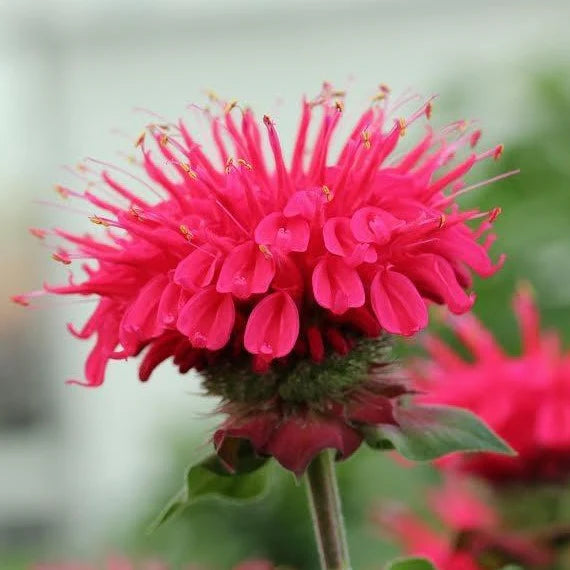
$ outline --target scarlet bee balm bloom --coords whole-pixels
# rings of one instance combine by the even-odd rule
[[[514,298],[514,307],[520,323],[523,342],[523,353],[517,357],[506,354],[493,337],[473,315],[452,320],[451,325],[458,337],[472,351],[473,361],[464,360],[438,338],[428,337],[426,344],[433,360],[411,370],[411,374],[426,392],[422,400],[464,407],[479,415],[518,452],[516,457],[499,456],[494,454],[456,455],[441,460],[440,466],[445,469],[457,469],[475,474],[495,483],[565,481],[570,476],[570,353],[561,351],[559,336],[554,332],[541,333],[538,312],[528,288],[522,286]]]
[[[343,113],[342,95],[326,83],[317,99],[304,102],[291,160],[286,162],[273,120],[266,116],[258,123],[251,110],[220,102],[221,114],[206,112],[218,160],[210,159],[184,123],[151,125],[137,141],[142,174],[131,174],[112,166],[81,168],[88,187],[82,192],[59,186],[63,198],[82,200],[100,212],[90,219],[103,230],[103,236],[77,235],[61,230],[33,232],[39,238],[61,237],[68,245],[57,249],[53,258],[67,265],[77,258],[95,262],[82,265],[86,277],[60,286],[46,286],[44,293],[93,296],[100,302],[83,329],[68,328],[78,338],[98,337],[86,363],[84,385],[100,386],[109,360],[129,358],[144,352],[139,377],[145,382],[157,365],[171,357],[182,373],[194,368],[205,372],[211,386],[229,361],[258,388],[249,401],[258,401],[267,376],[312,360],[317,368],[334,354],[346,356],[362,339],[386,333],[409,336],[423,329],[428,323],[427,302],[446,304],[456,314],[472,307],[471,271],[488,277],[503,263],[492,264],[488,254],[492,236],[479,243],[497,212],[461,211],[455,199],[464,189],[463,178],[478,161],[499,156],[502,146],[457,158],[463,150],[476,146],[480,133],[461,120],[437,132],[428,127],[417,146],[396,155],[396,146],[410,127],[431,115],[432,101],[425,102],[404,118],[392,118],[407,100],[393,101],[385,86],[358,120],[336,158],[329,157],[330,145]],[[352,429],[354,401],[331,398],[335,386],[327,386],[306,397],[320,372],[308,373],[309,385],[295,391],[295,401],[310,402],[309,417],[317,407],[325,432],[333,422]],[[283,420],[290,412],[281,409],[287,382],[267,398],[271,412]],[[214,391],[233,403],[242,386],[226,377]],[[347,431],[333,445],[343,454],[350,455],[357,442]],[[296,417],[282,428],[299,435]],[[364,378],[360,369],[346,378],[357,384]],[[279,447],[278,439],[260,446],[266,451]],[[14,299],[25,305],[36,293]],[[310,134],[316,110],[322,115]],[[484,219],[477,229],[467,222]],[[337,411],[332,416],[322,413],[331,407]]]

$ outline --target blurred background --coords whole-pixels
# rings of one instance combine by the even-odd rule
[[[438,93],[433,120],[436,124],[465,117],[480,120],[487,145],[506,143],[501,163],[479,168],[476,179],[521,167],[520,175],[465,198],[486,207],[503,206],[496,228],[500,237],[494,249],[508,253],[506,269],[480,285],[476,310],[509,348],[516,350],[519,342],[508,307],[514,283],[523,276],[534,285],[547,324],[559,328],[570,343],[570,4],[565,0],[480,0],[476,3],[447,0],[298,0],[278,1],[250,0],[0,0],[0,299],[0,390],[0,570],[20,570],[36,559],[95,559],[110,551],[160,557],[176,565],[192,561],[220,570],[247,556],[264,556],[306,570],[316,567],[303,490],[288,476],[277,477],[266,501],[246,508],[200,504],[150,537],[145,534],[146,525],[180,484],[182,472],[207,441],[215,420],[207,415],[216,402],[198,398],[199,382],[192,374],[180,378],[165,364],[147,385],[137,383],[134,364],[114,363],[103,387],[93,390],[63,385],[66,379],[80,377],[87,348],[65,332],[65,322],[81,323],[90,307],[54,299],[40,309],[24,309],[7,302],[8,296],[65,278],[65,272],[27,232],[28,226],[85,228],[86,218],[38,203],[54,199],[53,184],[71,180],[61,166],[92,156],[120,163],[117,151],[132,152],[132,145],[112,131],[128,132],[132,142],[150,118],[133,107],[144,107],[174,119],[192,102],[204,102],[206,88],[253,106],[259,115],[268,112],[276,120],[283,141],[291,140],[297,121],[301,94],[317,94],[323,79],[349,91],[346,112],[355,114],[381,81],[398,91],[411,87],[423,94]],[[372,502],[405,495],[411,502],[422,498],[423,485],[437,477],[428,467],[405,469],[376,453],[361,452],[340,467],[355,568],[379,568],[395,551],[367,523]]]

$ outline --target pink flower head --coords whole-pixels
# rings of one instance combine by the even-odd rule
[[[494,510],[481,499],[475,491],[463,480],[455,478],[448,478],[442,487],[428,493],[428,505],[443,525],[443,530],[437,530],[407,508],[399,506],[377,508],[373,513],[373,520],[383,534],[387,534],[401,544],[406,554],[425,557],[433,561],[438,570],[494,570],[510,563],[523,564],[525,568],[542,569],[548,568],[554,554],[545,546],[529,537],[506,531],[501,528],[501,522]]]
[[[144,354],[139,378],[146,381],[156,366],[171,356],[181,372],[205,368],[218,359],[248,355],[255,370],[265,372],[275,360],[307,356],[318,362],[330,351],[345,353],[351,348],[346,333],[375,336],[381,332],[410,336],[428,325],[427,302],[445,304],[453,313],[465,313],[475,301],[470,291],[472,272],[488,277],[502,265],[503,257],[494,265],[488,255],[492,235],[480,242],[498,211],[461,210],[455,200],[465,190],[463,179],[478,161],[499,156],[502,146],[481,152],[472,151],[480,135],[463,120],[436,131],[429,127],[411,150],[397,150],[404,134],[431,115],[432,101],[420,103],[415,111],[396,117],[404,104],[414,102],[415,97],[393,101],[385,87],[360,117],[335,157],[330,148],[343,114],[342,95],[326,83],[317,99],[303,102],[299,129],[289,160],[284,156],[274,120],[266,116],[259,122],[251,111],[232,102],[220,105],[220,113],[204,112],[210,126],[213,157],[183,122],[151,124],[136,143],[139,158],[132,158],[134,172],[95,161],[81,167],[78,174],[82,188],[56,187],[62,199],[84,203],[100,233],[79,235],[62,229],[32,232],[48,242],[59,238],[65,245],[55,247],[54,259],[71,269],[81,260],[82,277],[70,274],[66,283],[13,299],[22,305],[41,292],[92,297],[99,302],[86,324],[79,330],[70,325],[69,330],[80,339],[97,338],[85,366],[85,385],[101,385],[108,361]]]
[[[506,354],[492,336],[474,316],[463,317],[452,321],[451,326],[458,337],[472,353],[472,360],[464,360],[439,339],[427,337],[426,346],[433,360],[411,370],[411,374],[426,391],[422,400],[464,407],[471,410],[482,418],[518,452],[518,456],[511,457],[488,454],[454,455],[437,462],[443,468],[458,469],[476,474],[493,482],[536,481],[563,481],[570,476],[570,353],[561,351],[559,337],[554,333],[540,333],[539,316],[531,295],[527,289],[521,288],[514,298],[514,307],[520,323],[523,343],[521,355],[514,357]]]

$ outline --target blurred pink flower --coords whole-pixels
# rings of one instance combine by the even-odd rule
[[[384,86],[372,105],[362,114],[335,160],[329,157],[333,136],[343,113],[342,95],[326,83],[317,99],[303,102],[300,123],[290,162],[286,162],[274,122],[266,115],[260,123],[249,108],[241,108],[234,102],[222,103],[219,116],[203,111],[210,124],[215,160],[209,157],[181,119],[177,124],[159,120],[137,139],[140,161],[133,159],[141,172],[130,172],[95,160],[79,168],[80,190],[57,186],[58,193],[68,202],[75,200],[99,212],[89,219],[104,232],[99,237],[62,230],[31,230],[34,235],[48,242],[61,237],[65,245],[55,247],[53,258],[67,266],[81,259],[82,279],[70,274],[67,283],[13,298],[24,305],[41,293],[87,296],[99,301],[89,321],[79,330],[69,324],[69,331],[80,339],[97,338],[85,365],[85,385],[98,386],[103,382],[108,361],[144,354],[139,379],[146,381],[156,366],[171,356],[181,372],[204,368],[217,359],[248,355],[256,372],[266,371],[274,359],[308,357],[319,363],[329,350],[345,354],[351,347],[348,334],[377,336],[381,330],[408,337],[427,326],[426,301],[446,304],[453,313],[465,313],[473,303],[471,272],[487,277],[499,268],[487,256],[492,236],[478,243],[498,212],[460,211],[455,198],[464,191],[462,179],[478,161],[500,156],[501,146],[479,153],[468,151],[455,165],[451,164],[464,150],[476,145],[481,132],[470,132],[464,120],[435,132],[429,127],[417,145],[398,154],[395,149],[408,128],[431,113],[431,101],[420,103],[415,111],[402,118],[391,118],[416,96],[393,101]],[[308,135],[316,108],[323,111],[313,137]],[[466,221],[484,219],[478,229],[472,229]]]
[[[426,339],[426,346],[433,360],[412,368],[411,372],[420,387],[427,391],[420,399],[426,402],[449,404],[469,409],[481,417],[519,453],[517,457],[501,456],[493,454],[455,454],[437,462],[442,469],[457,469],[476,474],[493,482],[534,481],[564,481],[570,474],[570,352],[561,351],[559,336],[553,332],[540,333],[538,312],[528,289],[522,287],[514,299],[514,307],[520,323],[523,347],[521,355],[515,357],[505,354],[492,335],[473,315],[451,320],[451,325],[457,336],[472,353],[472,359],[466,361],[439,339],[431,336]]]
[[[398,505],[390,507],[382,506],[373,511],[373,520],[383,534],[387,534],[401,544],[406,554],[426,557],[433,561],[438,570],[496,570],[509,563],[522,563],[527,570],[536,570],[546,568],[552,561],[552,554],[549,549],[527,537],[504,530],[497,515],[489,505],[482,501],[466,481],[455,478],[448,478],[440,489],[432,490],[428,495],[428,502],[431,509],[440,522],[438,530],[408,509]]]

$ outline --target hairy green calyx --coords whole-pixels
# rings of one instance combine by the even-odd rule
[[[283,402],[317,404],[329,401],[340,400],[346,392],[364,382],[368,378],[371,367],[388,364],[391,346],[387,336],[375,338],[362,338],[356,341],[352,349],[347,355],[343,356],[331,351],[322,362],[318,363],[306,358],[296,360],[292,358],[285,363],[275,362],[268,372],[261,374],[252,371],[249,360],[222,360],[203,371],[204,378],[203,385],[209,394],[222,397],[226,402],[243,403],[259,403],[279,397]]]

